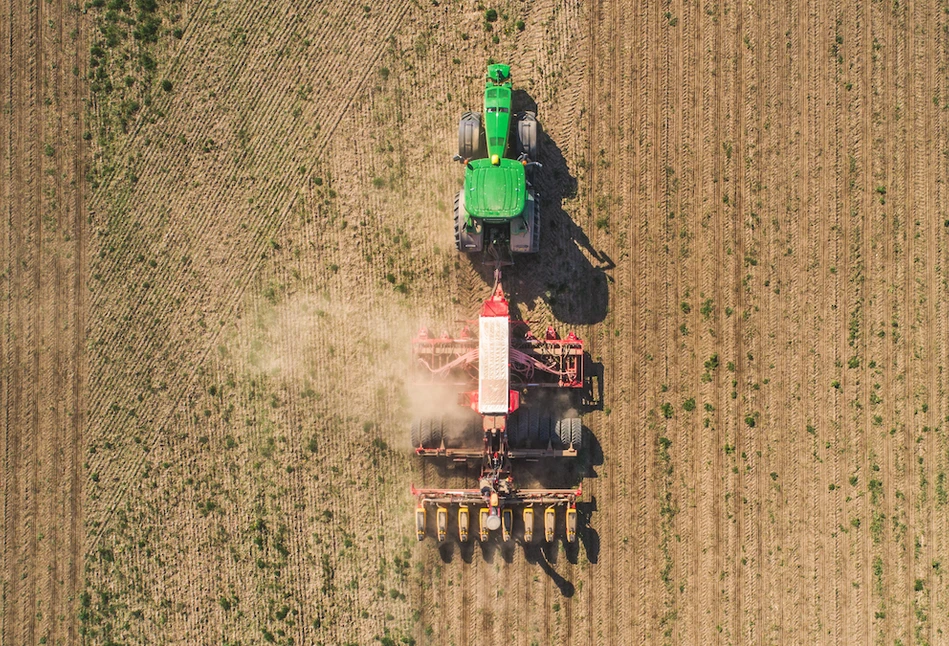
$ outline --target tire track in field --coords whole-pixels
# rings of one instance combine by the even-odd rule
[[[855,83],[862,101],[858,104],[855,119],[857,127],[854,156],[859,167],[858,181],[860,188],[849,213],[842,218],[841,239],[845,247],[844,276],[850,277],[855,235],[859,235],[859,224],[855,227],[855,218],[870,209],[870,187],[873,133],[872,118],[873,106],[870,93],[872,66],[869,60],[872,39],[869,16],[858,7],[855,20],[857,26],[855,40],[857,44],[859,83]],[[852,586],[847,589],[849,603],[841,607],[846,626],[841,631],[845,640],[866,643],[870,640],[870,630],[868,594]],[[860,427],[859,418],[849,405],[842,426],[854,439],[856,466],[861,481],[870,479],[869,449],[868,438]],[[870,587],[872,579],[870,553],[863,531],[854,531],[850,547],[853,557],[852,569],[846,579],[859,581],[862,586]],[[847,338],[846,317],[850,317],[854,299],[848,286],[842,284],[840,302],[843,320],[839,323],[839,360],[842,366],[850,355],[842,339]],[[848,400],[854,392],[854,384],[848,370],[841,369],[841,391]],[[869,522],[869,506],[865,496],[861,496],[852,512],[863,522]],[[863,339],[856,337],[854,343],[862,343]]]
[[[704,357],[710,357],[715,351],[716,336],[709,338],[707,327],[711,318],[703,309],[707,291],[703,280],[707,256],[700,241],[705,237],[701,229],[707,224],[701,210],[696,168],[699,148],[696,73],[698,57],[694,32],[696,18],[692,5],[678,2],[669,9],[678,22],[668,27],[671,37],[667,47],[667,58],[672,64],[664,72],[669,104],[665,109],[670,125],[668,137],[671,159],[666,166],[675,170],[673,175],[666,169],[666,190],[674,195],[674,213],[684,224],[689,246],[679,278],[694,305],[688,322],[696,339],[680,380],[689,386],[682,403],[694,397],[696,409],[683,412],[686,431],[679,436],[676,459],[681,471],[675,482],[679,496],[676,526],[676,555],[677,573],[673,582],[674,610],[677,620],[674,639],[680,643],[697,643],[701,629],[710,630],[698,604],[690,602],[701,589],[702,568],[701,527],[703,496],[697,483],[703,481],[702,472],[706,450],[703,440],[703,404],[708,401],[709,393],[698,379]]]
[[[613,169],[618,162],[614,149],[617,120],[621,111],[614,103],[619,97],[616,79],[616,69],[620,55],[616,50],[616,45],[625,41],[619,37],[620,8],[616,3],[593,2],[590,18],[589,45],[589,71],[587,108],[589,112],[586,160],[588,167],[586,178],[587,203],[591,213],[586,225],[605,217],[610,225],[614,224],[607,208],[602,207],[598,197],[614,185]],[[588,633],[594,642],[612,643],[629,627],[629,607],[622,601],[603,617],[598,611],[597,601],[601,590],[604,599],[624,599],[627,595],[617,595],[618,582],[628,581],[618,559],[624,559],[617,547],[620,532],[617,519],[626,513],[617,497],[616,482],[622,475],[616,465],[617,455],[616,432],[619,427],[616,416],[600,416],[602,422],[597,436],[602,447],[603,461],[601,478],[592,483],[590,494],[596,499],[600,532],[599,566],[591,572],[592,580],[587,593],[589,622]],[[604,405],[609,406],[618,388],[614,382],[617,378],[615,348],[606,329],[616,325],[615,313],[603,320],[604,330],[592,333],[588,343],[589,352],[594,359],[602,355],[604,377],[603,390]],[[615,258],[615,250],[609,236],[594,235],[594,240],[611,258]],[[609,162],[603,174],[600,149]],[[611,299],[617,299],[617,290],[610,290]],[[618,305],[614,303],[610,312],[616,312]]]
[[[702,322],[703,348],[700,358],[717,354],[721,365],[722,316],[724,309],[722,286],[716,275],[724,256],[720,220],[707,210],[713,188],[709,186],[711,125],[709,117],[711,98],[705,73],[702,13],[698,7],[681,7],[685,54],[682,108],[686,111],[680,131],[685,139],[686,165],[692,175],[683,177],[684,190],[691,186],[689,211],[693,214],[692,226],[699,260],[695,263],[692,280],[702,295],[711,301],[712,311]],[[704,431],[699,430],[694,440],[695,450],[691,472],[695,501],[692,519],[693,540],[691,557],[692,583],[687,590],[692,599],[685,621],[691,631],[684,634],[682,639],[695,643],[712,643],[718,612],[713,601],[719,597],[714,590],[717,584],[715,552],[718,545],[717,530],[722,496],[721,481],[721,382],[723,369],[707,371],[712,380],[699,389]]]
[[[896,266],[895,278],[902,284],[893,292],[900,302],[900,317],[908,328],[904,336],[905,343],[897,359],[905,377],[901,385],[883,405],[885,422],[896,424],[903,410],[916,410],[914,391],[921,382],[913,358],[917,351],[919,321],[915,316],[914,271],[917,267],[915,228],[913,222],[916,217],[912,171],[913,149],[909,147],[906,120],[904,116],[887,120],[887,160],[892,169],[893,185],[886,190],[892,197],[887,204],[892,215],[889,229],[884,229],[888,244],[885,266],[891,262]],[[888,635],[898,634],[907,642],[913,638],[914,608],[917,596],[914,591],[914,555],[913,540],[917,535],[915,504],[918,494],[917,464],[915,458],[916,439],[919,428],[918,421],[913,422],[900,424],[903,443],[894,442],[892,449],[892,472],[898,479],[893,490],[893,503],[887,516],[893,519],[893,540],[888,550],[894,573],[895,585],[889,586],[890,605],[899,605],[899,613],[888,613],[887,619],[893,622],[887,631]],[[914,119],[915,109],[911,78],[906,75],[912,68],[909,58],[914,44],[913,30],[907,28],[908,7],[892,8],[893,14],[887,22],[886,35],[893,45],[892,60],[887,66],[887,85],[893,89],[887,104],[894,104],[900,112],[904,106],[909,119]],[[906,494],[901,503],[896,491]],[[900,517],[901,528],[895,524]]]
[[[892,38],[890,17],[878,8],[871,8],[871,31],[876,54],[872,68],[875,108],[873,118],[874,138],[871,144],[872,185],[865,187],[866,192],[874,196],[873,203],[863,214],[858,231],[860,248],[856,265],[860,281],[856,289],[859,299],[877,320],[898,319],[899,343],[895,337],[881,348],[884,364],[896,380],[907,369],[900,357],[910,331],[900,306],[900,285],[905,274],[898,263],[888,272],[884,259],[898,258],[900,254],[892,240],[896,216],[892,205],[882,208],[886,199],[880,198],[877,205],[878,186],[892,189],[899,180],[890,162],[896,148],[891,144],[894,133],[889,111],[894,92],[892,70],[896,57],[894,50],[899,45]],[[879,422],[881,415],[885,425],[894,419],[894,401],[899,395],[900,387],[891,381],[883,394],[882,415],[865,414],[864,428],[876,468],[882,471],[867,474],[878,483],[879,499],[875,504],[872,493],[868,538],[873,556],[872,569],[868,578],[872,583],[870,599],[877,603],[871,627],[879,637],[894,634],[899,624],[903,623],[904,607],[889,603],[888,588],[900,586],[899,567],[892,543],[895,539],[886,521],[894,518],[897,505],[894,494],[899,487],[895,448]],[[869,408],[870,386],[866,381],[872,378],[868,362],[875,343],[864,334],[859,342],[860,376],[859,402]],[[882,38],[887,45],[882,51],[878,46]],[[883,527],[877,527],[877,519],[884,521]]]
[[[726,364],[732,356],[728,352],[730,337],[724,319],[726,309],[732,305],[728,282],[721,277],[730,262],[726,249],[729,245],[728,226],[722,211],[722,137],[719,129],[722,122],[718,45],[720,41],[716,15],[703,11],[696,17],[696,84],[701,122],[697,130],[701,135],[696,164],[696,175],[699,179],[703,219],[707,218],[712,232],[707,241],[712,245],[708,253],[711,262],[705,263],[704,284],[714,293],[715,315],[715,337],[721,363]],[[709,442],[708,470],[705,477],[710,486],[708,505],[700,530],[703,537],[702,552],[706,555],[701,590],[701,607],[706,609],[706,618],[700,622],[703,630],[700,641],[707,643],[714,641],[724,623],[723,599],[728,599],[721,582],[726,569],[723,546],[728,528],[725,492],[726,474],[722,447],[727,446],[732,416],[727,413],[730,403],[726,381],[728,373],[721,369],[713,374],[712,386],[714,411],[710,413],[712,432]]]
[[[805,201],[813,194],[813,221],[811,228],[816,231],[810,256],[819,275],[807,300],[815,310],[805,321],[817,318],[820,322],[812,347],[819,349],[814,368],[816,378],[813,385],[818,402],[813,414],[814,426],[813,459],[819,476],[804,483],[805,488],[809,483],[814,501],[802,503],[819,510],[820,530],[812,539],[811,547],[814,571],[813,598],[807,605],[816,609],[814,624],[818,629],[839,624],[833,613],[840,611],[835,601],[833,561],[834,541],[829,536],[836,525],[837,498],[827,483],[839,483],[840,423],[836,392],[828,387],[832,377],[823,371],[830,365],[839,365],[836,343],[840,286],[833,268],[837,266],[840,252],[834,232],[839,230],[839,192],[837,182],[840,142],[832,138],[840,129],[839,110],[821,109],[821,106],[838,106],[839,69],[829,64],[834,42],[830,29],[839,13],[836,4],[829,7],[817,4],[808,12],[812,17],[805,51],[819,53],[802,62],[801,76],[804,92],[813,97],[812,104],[802,103],[802,111],[810,116],[805,137],[801,141],[801,175],[814,176],[816,190],[809,187],[802,189]],[[820,639],[818,631],[813,638]]]
[[[680,502],[675,490],[680,443],[682,383],[677,356],[688,349],[687,333],[677,326],[679,311],[679,266],[682,256],[676,225],[687,226],[672,210],[675,198],[671,196],[667,162],[671,156],[668,127],[670,94],[665,82],[668,59],[669,33],[674,27],[666,14],[661,14],[661,2],[643,6],[638,22],[643,26],[640,35],[642,70],[638,84],[640,148],[636,159],[639,166],[637,193],[640,213],[646,224],[642,227],[645,275],[640,297],[646,308],[638,310],[646,325],[640,363],[643,376],[642,399],[637,424],[642,431],[639,452],[640,511],[633,535],[647,537],[641,553],[639,626],[636,641],[646,642],[652,634],[666,643],[675,639],[676,621],[674,585],[678,575],[674,537]]]
[[[755,262],[768,261],[767,248],[759,234],[756,205],[751,198],[753,184],[760,184],[760,161],[755,161],[756,145],[749,132],[754,128],[753,104],[749,99],[750,74],[748,62],[750,37],[744,32],[746,28],[745,8],[741,4],[729,13],[728,28],[733,39],[729,53],[734,59],[734,68],[725,78],[734,84],[727,91],[734,102],[731,108],[734,125],[733,137],[736,153],[730,175],[734,185],[733,207],[736,219],[741,225],[736,234],[740,258],[755,257],[744,278],[735,277],[737,284],[746,285],[743,298],[749,315],[738,325],[737,340],[741,355],[748,348],[747,369],[754,378],[747,395],[750,414],[760,416],[754,427],[747,423],[738,426],[745,431],[736,448],[747,465],[739,471],[738,480],[742,498],[739,508],[735,560],[738,573],[734,595],[739,635],[746,640],[758,640],[762,622],[759,583],[764,552],[762,538],[764,522],[760,514],[767,495],[766,473],[760,462],[764,447],[759,433],[753,430],[759,423],[767,429],[771,421],[766,398],[759,390],[767,359],[763,351],[759,321],[759,301],[765,301],[751,288],[752,280],[759,290],[767,286],[766,278],[759,275],[766,269],[753,269]]]
[[[29,399],[23,388],[28,378],[23,366],[26,359],[22,356],[30,346],[26,328],[29,316],[20,309],[28,303],[26,271],[28,243],[26,229],[29,215],[33,209],[24,189],[28,184],[28,165],[32,164],[29,129],[34,120],[29,118],[31,89],[27,75],[29,56],[23,52],[26,42],[17,19],[17,5],[12,2],[4,7],[5,19],[0,22],[0,34],[9,47],[4,53],[4,70],[9,70],[9,75],[4,74],[4,104],[12,106],[5,127],[0,129],[0,136],[3,140],[4,176],[8,181],[0,182],[9,229],[4,228],[4,257],[12,265],[8,281],[9,296],[4,307],[6,324],[2,335],[5,368],[2,372],[4,415],[4,467],[3,598],[11,600],[4,603],[0,635],[4,641],[24,639],[20,633],[21,619],[32,612],[23,610],[20,598],[22,558],[20,554],[21,528],[24,523],[21,507],[21,467],[19,461],[24,450],[23,429],[28,420],[27,403]]]
[[[657,71],[657,104],[662,119],[655,125],[659,130],[661,167],[655,169],[665,198],[663,208],[681,224],[674,238],[680,241],[674,272],[674,303],[694,302],[695,306],[684,316],[691,340],[683,339],[683,346],[688,349],[670,377],[674,377],[674,390],[679,396],[673,405],[681,410],[673,435],[672,458],[673,471],[666,485],[675,514],[667,520],[671,543],[668,547],[673,563],[672,574],[662,594],[663,622],[669,624],[663,634],[670,634],[672,642],[683,643],[695,640],[686,636],[691,626],[684,618],[687,607],[685,589],[691,590],[695,571],[689,558],[694,552],[695,536],[693,532],[696,502],[694,494],[686,484],[696,462],[696,440],[699,432],[698,413],[685,410],[685,402],[691,399],[697,402],[694,375],[701,373],[699,353],[704,336],[698,306],[701,298],[700,283],[696,278],[701,263],[694,249],[695,222],[685,214],[693,214],[688,191],[695,184],[680,176],[690,166],[685,153],[692,148],[685,139],[684,114],[687,110],[690,81],[683,63],[683,33],[679,20],[685,17],[681,4],[673,4],[668,13],[677,17],[674,25],[669,17],[658,38],[662,45],[656,49],[661,58],[654,67]],[[663,24],[658,5],[652,19],[658,26]]]
[[[6,417],[3,447],[6,479],[3,488],[4,524],[3,615],[0,619],[0,639],[61,640],[62,633],[75,634],[72,620],[79,513],[77,466],[79,372],[82,353],[82,266],[81,192],[79,174],[70,171],[82,165],[79,111],[74,111],[83,86],[77,75],[71,77],[72,60],[64,47],[69,19],[79,26],[78,14],[69,15],[60,2],[41,6],[28,3],[7,5],[0,38],[11,46],[5,51],[3,81],[8,126],[0,137],[7,182],[3,182],[4,202],[9,211],[3,238],[8,290],[0,348],[4,363],[2,396]]]
[[[845,166],[842,151],[848,146],[841,136],[844,126],[841,115],[844,109],[841,93],[840,63],[836,61],[837,67],[834,74],[822,75],[833,83],[828,93],[833,97],[833,119],[826,119],[821,132],[821,151],[833,151],[834,173],[823,172],[820,191],[822,203],[817,212],[820,232],[818,238],[822,243],[819,269],[823,273],[842,264],[841,236],[835,233],[841,230],[842,213],[845,204],[841,173]],[[820,506],[823,511],[823,532],[830,535],[821,545],[821,563],[817,572],[822,581],[815,604],[820,608],[830,608],[830,614],[817,615],[818,626],[826,624],[832,627],[826,632],[838,640],[842,638],[841,622],[843,614],[841,610],[839,587],[841,577],[839,541],[833,540],[831,530],[838,532],[843,523],[839,504],[832,493],[828,493],[829,503]],[[843,443],[850,447],[846,435],[842,434],[841,398],[835,390],[829,389],[823,372],[819,371],[821,378],[815,386],[826,394],[823,399],[828,410],[833,411],[831,421],[834,433],[830,435],[833,451],[825,454],[822,481],[817,484],[822,496],[825,481],[839,488],[843,485],[840,458]],[[842,361],[836,344],[831,344],[834,327],[831,322],[840,315],[841,277],[838,271],[830,281],[833,287],[821,290],[820,299],[821,304],[822,336],[817,342],[821,348],[833,348],[833,366],[839,365]],[[832,22],[839,30],[843,20],[840,3],[835,0],[830,15],[824,19],[824,25]],[[847,40],[843,43],[834,35],[834,45],[829,46],[832,53],[835,46],[840,46],[839,52],[849,52]],[[819,214],[833,212],[833,224]],[[832,104],[829,99],[824,99],[824,105]]]
[[[9,88],[6,102],[12,107],[10,121],[11,143],[5,174],[12,176],[11,190],[15,195],[10,205],[17,210],[7,217],[13,224],[11,250],[21,250],[22,256],[16,254],[13,276],[17,284],[12,292],[17,306],[11,322],[16,330],[12,387],[15,417],[7,427],[6,456],[9,484],[5,487],[6,521],[5,561],[7,566],[4,597],[12,601],[5,605],[1,635],[11,634],[11,639],[33,642],[37,640],[36,591],[41,575],[31,569],[37,558],[39,466],[39,443],[40,438],[39,401],[41,395],[40,354],[42,315],[39,301],[43,255],[41,222],[42,196],[42,161],[39,156],[44,124],[37,114],[40,101],[39,71],[44,66],[38,9],[12,3],[9,7]]]
[[[788,401],[800,382],[799,375],[787,365],[786,357],[796,344],[795,331],[800,325],[800,315],[793,300],[797,292],[793,271],[785,274],[785,250],[793,244],[793,220],[775,197],[783,187],[772,185],[772,179],[787,177],[787,167],[772,168],[772,153],[762,133],[762,122],[783,131],[785,127],[771,110],[777,101],[774,83],[761,69],[771,69],[778,78],[786,70],[771,59],[775,52],[772,8],[770,4],[759,13],[752,13],[753,36],[745,36],[744,45],[751,59],[746,74],[749,92],[754,94],[746,100],[753,107],[749,116],[749,158],[755,161],[756,172],[749,187],[749,198],[754,200],[751,210],[774,215],[772,221],[763,225],[762,248],[768,273],[764,283],[767,292],[762,297],[767,315],[765,328],[768,332],[767,341],[760,341],[756,353],[769,362],[769,385],[765,384],[763,416],[770,442],[759,441],[760,462],[759,483],[762,498],[759,515],[759,563],[756,575],[762,581],[781,581],[782,585],[765,586],[758,604],[756,623],[762,640],[782,640],[781,630],[792,631],[783,618],[784,606],[793,602],[785,597],[794,589],[788,583],[796,577],[798,551],[791,541],[785,521],[786,499],[796,495],[798,483],[796,461],[787,459],[788,454],[797,449],[790,429],[801,428],[794,405]],[[770,484],[760,476],[769,472],[777,474],[777,479]],[[775,351],[773,356],[759,347],[764,342]],[[789,165],[794,161],[790,153],[783,162]]]
[[[589,16],[586,27],[587,51],[587,72],[585,82],[587,95],[585,101],[587,113],[586,126],[587,135],[586,162],[589,169],[585,175],[586,185],[580,190],[586,197],[586,202],[591,211],[595,208],[596,167],[595,160],[595,143],[597,135],[598,103],[599,80],[602,74],[598,48],[601,42],[598,37],[602,32],[604,2],[597,0],[589,4]],[[611,639],[613,635],[609,616],[602,619],[606,624],[606,637],[602,634],[596,605],[598,598],[597,592],[601,588],[599,584],[602,567],[598,569],[588,564],[586,569],[587,581],[585,593],[586,609],[586,643],[594,643],[599,639]],[[590,357],[597,360],[599,333],[590,333],[585,344]],[[589,496],[593,499],[603,500],[599,481],[591,484]],[[612,523],[612,514],[600,514],[600,528]],[[603,430],[598,436],[602,448],[604,440],[603,431],[610,432],[606,429],[608,425],[604,415],[600,426]],[[601,562],[604,557],[604,542],[601,538],[599,558]],[[609,581],[613,575],[608,571],[605,578]],[[612,553],[612,540],[606,547]],[[608,586],[606,595],[614,588]],[[605,34],[607,40],[612,34]]]
[[[927,216],[917,219],[915,208],[907,207],[907,213],[917,221],[925,244],[924,269],[921,286],[913,292],[918,295],[925,338],[923,345],[926,362],[924,366],[926,402],[934,410],[922,420],[929,429],[920,452],[925,464],[920,471],[924,484],[917,504],[923,514],[921,537],[923,558],[916,560],[913,574],[925,582],[925,609],[932,618],[936,597],[932,564],[935,559],[936,530],[934,504],[936,500],[933,483],[937,482],[937,448],[935,437],[941,408],[938,404],[939,397],[938,357],[943,356],[941,340],[946,338],[946,330],[937,308],[938,296],[938,250],[936,242],[939,230],[932,185],[926,178],[925,169],[938,169],[938,163],[933,157],[931,145],[934,139],[931,99],[936,88],[927,55],[934,47],[925,36],[920,46],[910,47],[911,69],[915,74],[907,74],[907,83],[914,84],[914,78],[919,80],[912,92],[921,115],[915,110],[908,110],[921,124],[921,128],[913,127],[914,136],[911,150],[922,152],[913,168],[913,182],[909,189],[910,196],[918,190],[920,197],[920,211]],[[933,16],[924,7],[917,16],[914,8],[910,8],[910,30],[915,31],[921,25],[934,25]],[[931,644],[934,639],[934,621],[921,621],[922,638]]]
[[[745,508],[749,500],[745,495],[745,477],[738,461],[748,448],[740,420],[744,417],[742,402],[747,398],[748,388],[745,382],[753,368],[743,356],[746,331],[743,322],[749,302],[745,290],[742,274],[746,249],[743,198],[743,165],[738,160],[744,156],[742,95],[739,90],[743,87],[740,70],[741,54],[730,46],[729,36],[735,11],[722,9],[714,19],[716,75],[715,93],[722,98],[717,107],[722,128],[718,142],[724,149],[724,157],[716,150],[719,161],[718,180],[721,184],[720,211],[727,240],[734,244],[731,266],[725,265],[722,278],[733,290],[735,317],[725,341],[733,345],[738,385],[733,392],[738,393],[729,411],[734,441],[733,458],[737,463],[728,477],[733,501],[731,510],[725,514],[730,521],[724,533],[723,548],[723,571],[727,573],[727,581],[722,587],[725,598],[723,623],[728,625],[726,638],[744,640],[743,617],[745,610],[746,561],[743,556],[747,527]],[[735,151],[732,156],[726,153],[729,146]]]

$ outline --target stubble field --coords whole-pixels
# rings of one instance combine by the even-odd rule
[[[942,643],[949,615],[947,338],[949,226],[949,6],[944,2],[503,2],[329,3],[11,2],[0,21],[3,99],[2,370],[3,544],[1,643],[555,644],[682,643]],[[409,484],[435,484],[444,474],[409,451],[409,341],[422,323],[440,332],[473,315],[490,288],[490,272],[453,250],[450,208],[463,171],[451,161],[459,113],[477,107],[486,59],[510,62],[521,100],[535,102],[545,133],[542,252],[505,271],[505,286],[522,317],[586,338],[602,391],[600,407],[584,417],[587,449],[575,470],[584,488],[580,542],[541,550],[491,544],[467,550],[415,542]],[[500,14],[486,31],[485,8]]]

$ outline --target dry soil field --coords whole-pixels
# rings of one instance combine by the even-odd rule
[[[362,2],[103,0],[5,0],[0,25],[2,265],[0,272],[0,404],[2,408],[2,644],[527,644],[750,643],[940,644],[949,641],[949,276],[949,5],[946,1],[554,2],[549,0]],[[505,271],[505,285],[523,317],[584,336],[602,386],[602,406],[584,418],[587,448],[573,472],[584,486],[581,541],[544,550],[488,544],[465,551],[414,540],[409,484],[434,484],[446,475],[409,452],[408,343],[420,323],[440,331],[473,314],[491,286],[489,272],[453,251],[450,208],[463,171],[450,162],[459,113],[477,107],[487,58],[511,62],[520,100],[535,102],[545,131],[542,253]]]

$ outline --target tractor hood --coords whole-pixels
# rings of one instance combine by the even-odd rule
[[[469,216],[480,219],[509,219],[521,214],[524,209],[527,197],[525,171],[524,166],[519,162],[501,157],[498,165],[493,165],[490,159],[473,160],[467,164],[465,180],[465,206]]]

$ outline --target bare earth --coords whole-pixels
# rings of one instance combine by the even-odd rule
[[[423,2],[161,2],[157,38],[131,35],[149,3],[90,5],[9,0],[0,19],[2,116],[0,361],[2,534],[0,643],[327,644],[944,643],[949,625],[949,404],[946,367],[949,360],[949,12],[943,3],[757,2]],[[585,338],[602,388],[602,407],[584,417],[586,451],[572,471],[584,488],[580,542],[533,549],[491,543],[469,549],[415,542],[409,485],[474,477],[418,460],[409,449],[408,343],[419,325],[454,330],[488,294],[491,271],[453,251],[450,208],[463,171],[450,161],[460,112],[478,108],[487,57],[511,63],[519,101],[535,103],[545,131],[542,252],[505,271],[505,285],[520,316]],[[484,9],[500,14],[486,32]]]

